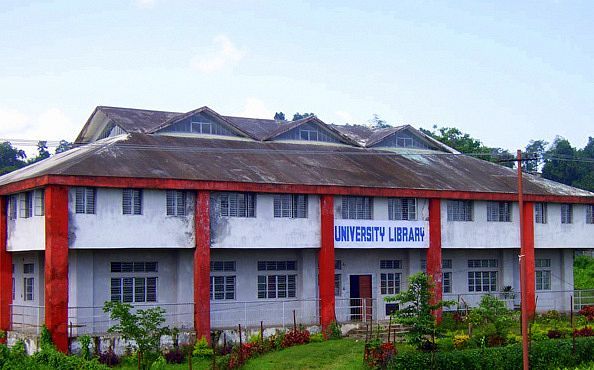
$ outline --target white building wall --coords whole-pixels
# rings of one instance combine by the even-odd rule
[[[42,252],[14,252],[13,256],[14,275],[13,273],[14,285],[14,299],[12,303],[12,322],[13,330],[38,333],[41,327],[44,323],[44,295],[45,291],[44,274],[44,256]],[[33,300],[25,300],[24,277],[33,277],[34,281],[33,288]],[[34,264],[34,274],[24,274],[24,264]]]
[[[186,216],[166,216],[166,191],[143,189],[143,198],[142,215],[124,215],[122,211],[122,189],[98,188],[96,194],[96,214],[76,214],[75,209],[75,188],[71,188],[69,192],[69,213],[70,231],[69,238],[70,248],[77,249],[143,248],[195,248],[194,227],[194,194],[188,192]]]
[[[7,241],[7,250],[12,252],[21,251],[45,250],[45,216],[33,216],[26,218],[18,217],[12,220],[10,219],[7,220],[7,230],[8,234]]]
[[[594,248],[594,224],[586,224],[586,205],[573,204],[573,223],[569,224],[561,224],[561,204],[553,203],[547,203],[547,223],[543,224],[535,223],[535,244],[536,248],[568,248],[583,249]]]
[[[212,248],[319,248],[320,242],[320,212],[319,197],[314,195],[308,195],[308,218],[275,218],[273,206],[274,194],[257,194],[255,217],[250,218],[242,217],[226,217],[220,216],[217,193],[211,199],[211,238]]]

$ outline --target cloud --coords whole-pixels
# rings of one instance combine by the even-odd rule
[[[354,120],[351,114],[345,111],[335,111],[335,115],[339,117],[340,121],[341,120],[343,121],[339,123],[352,123]]]
[[[218,50],[216,52],[206,55],[198,55],[193,58],[191,62],[191,67],[203,73],[211,73],[219,71],[240,61],[244,57],[245,53],[243,50],[238,49],[232,41],[226,35],[218,35],[213,39],[213,43],[217,46]]]
[[[244,117],[272,119],[274,115],[265,105],[264,102],[257,98],[251,97],[247,98],[242,111],[238,113],[238,116]]]
[[[153,8],[156,2],[156,0],[135,0],[135,3],[138,8],[144,9],[148,9]]]

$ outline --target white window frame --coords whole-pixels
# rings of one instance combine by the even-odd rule
[[[401,289],[401,281],[402,273],[395,271],[386,272],[380,272],[380,295],[391,295],[398,294]]]
[[[158,296],[158,262],[154,261],[110,261],[110,268],[111,277],[110,282],[110,300],[128,303],[156,303],[159,301]],[[154,294],[149,293],[149,286],[154,287]],[[124,292],[126,288],[131,289],[128,293]],[[138,299],[141,292],[142,298]],[[143,291],[139,292],[142,287]],[[119,296],[119,300],[115,298]],[[127,299],[128,296],[132,298]]]
[[[342,261],[337,259],[336,261],[335,259],[335,283],[334,285],[335,297],[339,297],[342,296],[342,273],[341,275],[342,267]]]
[[[8,209],[8,216],[10,220],[16,220],[18,216],[18,199],[17,195],[14,194],[9,196],[8,200],[9,204]]]
[[[447,220],[457,222],[473,222],[474,202],[471,200],[447,200]]]
[[[586,224],[594,224],[594,204],[587,204],[586,207]]]
[[[257,299],[289,299],[297,297],[297,262],[294,260],[286,260],[282,261],[257,261],[258,268],[257,281]],[[288,272],[285,274],[278,274],[284,271]]]
[[[220,260],[212,261],[211,259],[210,268],[210,300],[215,301],[236,300],[236,283],[237,279],[236,274],[236,261],[218,261]]]
[[[96,214],[96,188],[88,187],[75,187],[75,214]]]
[[[446,294],[452,293],[453,282],[452,281],[453,274],[452,273],[452,260],[450,259],[442,259],[442,291],[445,295]]]
[[[275,194],[273,200],[273,213],[275,218],[308,218],[308,196],[305,194]]]
[[[186,191],[174,190],[166,190],[166,212],[167,216],[173,216],[182,217],[187,215],[187,200],[188,196]]]
[[[535,219],[535,223],[542,224],[547,224],[547,203],[535,203],[534,205]]]
[[[35,263],[23,263],[23,301],[29,302],[35,300],[35,293],[34,295],[35,287]]]
[[[410,220],[412,221],[417,220],[417,198],[388,198],[388,212],[389,220]]]
[[[552,275],[551,268],[551,259],[547,258],[536,258],[535,261],[535,289],[538,291],[550,291],[552,282],[551,275]]]
[[[301,128],[299,130],[299,136],[300,140],[309,141],[321,141],[320,138],[320,134],[319,130],[315,129]]]
[[[33,196],[32,192],[22,192],[24,193],[19,193],[19,214],[20,218],[31,218],[33,215]]]
[[[45,214],[45,193],[44,189],[38,189],[34,191],[34,215],[37,216],[44,216]]]
[[[341,203],[342,206],[341,211],[342,219],[358,219],[373,220],[374,216],[373,197],[355,196],[343,196]]]
[[[512,220],[511,216],[512,212],[512,203],[510,202],[489,201],[487,204],[487,222],[511,222]]]
[[[125,215],[142,215],[143,207],[143,189],[137,189],[130,188],[126,189],[122,189],[122,213]]]
[[[573,222],[573,204],[568,203],[564,203],[562,204],[561,205],[561,211],[560,209],[561,215],[561,223],[564,224],[572,224]]]
[[[218,196],[218,207],[219,205],[220,216],[225,217],[254,218],[256,217],[257,193],[243,192],[229,192],[227,193],[220,193]]]

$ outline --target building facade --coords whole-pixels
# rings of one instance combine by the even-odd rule
[[[111,324],[101,309],[106,301],[123,301],[138,307],[160,306],[166,309],[168,325],[197,330],[197,335],[209,337],[210,329],[249,325],[283,326],[293,321],[310,324],[386,318],[397,306],[382,299],[406,288],[408,275],[424,270],[435,279],[435,297],[457,300],[460,305],[475,306],[483,294],[496,294],[507,299],[511,307],[519,305],[520,210],[517,201],[515,171],[463,155],[408,126],[373,131],[359,126],[331,126],[314,117],[288,122],[222,116],[205,107],[184,114],[98,106],[84,126],[73,149],[0,178],[0,329],[27,332],[46,324],[60,349],[66,349],[69,325],[75,334],[103,334]],[[527,292],[529,310],[569,310],[573,286],[573,251],[594,248],[594,194],[526,174],[524,182],[524,206],[527,278],[531,283]]]

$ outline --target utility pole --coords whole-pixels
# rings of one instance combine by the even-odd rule
[[[523,370],[529,370],[529,356],[528,333],[528,312],[526,303],[527,301],[527,292],[526,271],[525,267],[526,263],[525,253],[524,218],[523,189],[522,166],[522,155],[521,150],[517,150],[517,159],[518,197],[520,226],[520,245],[521,245],[519,258],[520,270],[521,307],[521,319],[523,358]]]

